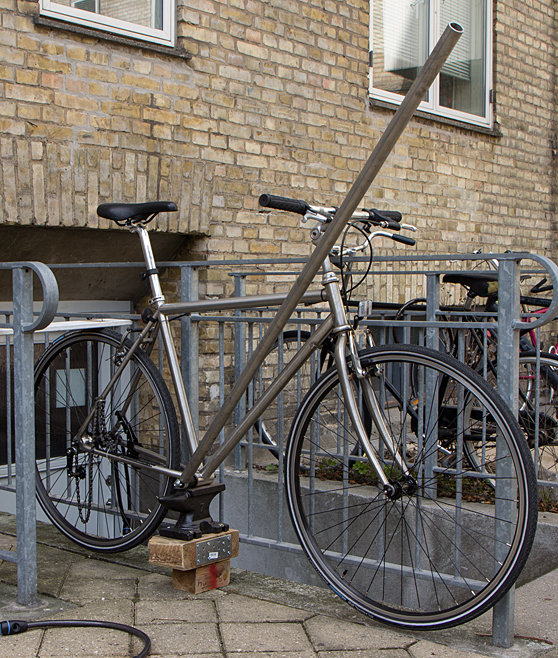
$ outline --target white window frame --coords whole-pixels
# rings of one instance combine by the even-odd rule
[[[150,28],[126,21],[116,19],[95,13],[60,4],[53,0],[40,0],[40,15],[46,17],[65,21],[85,27],[92,28],[135,39],[146,41],[160,45],[174,47],[176,42],[176,0],[163,0],[163,29]]]
[[[492,98],[493,80],[492,76],[493,66],[493,15],[492,0],[486,0],[486,14],[485,18],[486,24],[485,65],[485,113],[484,117],[441,106],[439,102],[439,75],[430,88],[428,94],[428,101],[421,101],[418,110],[436,116],[442,117],[461,122],[489,128],[493,128],[493,105]],[[440,0],[428,0],[431,9],[429,27],[429,53],[431,52],[443,30],[440,21],[440,17],[437,7]],[[404,96],[373,87],[373,71],[372,62],[370,62],[369,75],[369,94],[371,98],[397,105],[401,104]],[[370,51],[373,51],[373,17],[372,4],[375,0],[370,0],[371,7],[370,16]]]

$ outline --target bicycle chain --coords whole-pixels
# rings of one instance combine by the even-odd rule
[[[82,503],[79,482],[80,478],[79,473],[78,453],[76,451],[75,458],[75,464],[76,494],[79,517],[83,524],[87,524],[90,519],[93,495],[93,453],[89,453],[88,458],[88,462],[84,479],[88,479],[89,483],[86,500]],[[110,438],[105,425],[104,419],[105,401],[101,400],[97,402],[96,411],[93,420],[92,434],[98,442],[100,438],[100,445],[107,446],[110,442]],[[85,517],[82,511],[86,510]]]

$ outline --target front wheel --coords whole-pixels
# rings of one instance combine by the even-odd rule
[[[137,350],[102,404],[96,403],[131,344],[117,333],[107,330],[74,332],[61,337],[44,352],[35,369],[36,480],[37,496],[47,516],[65,535],[85,548],[105,552],[125,551],[146,540],[157,528],[166,512],[157,499],[172,490],[172,478],[153,469],[157,466],[176,470],[179,466],[179,436],[177,419],[167,387],[155,366],[141,350]],[[73,439],[95,403],[97,410],[86,430],[88,442],[97,452],[84,451]]]
[[[470,621],[496,603],[516,580],[527,558],[534,537],[537,515],[537,495],[534,470],[522,433],[507,407],[480,376],[454,359],[425,348],[404,345],[373,348],[362,353],[362,363],[368,374],[364,384],[354,377],[353,388],[357,400],[363,401],[362,385],[372,386],[393,445],[402,459],[396,460],[372,424],[369,439],[396,494],[387,496],[367,459],[354,460],[357,440],[342,401],[337,369],[329,369],[308,392],[293,422],[285,463],[288,505],[296,533],[311,562],[334,591],[360,611],[386,623],[404,628],[439,629]],[[486,440],[500,439],[488,473],[473,471],[464,455],[463,442],[484,434]],[[457,446],[455,459],[448,464],[438,446],[443,439]],[[400,470],[403,459],[408,472]]]

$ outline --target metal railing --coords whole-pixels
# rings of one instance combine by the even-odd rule
[[[219,518],[240,525],[242,542],[248,547],[284,552],[289,558],[302,553],[286,523],[282,474],[283,445],[286,441],[291,409],[280,397],[274,411],[276,451],[264,442],[262,428],[255,427],[220,471],[221,478],[231,485],[219,501]],[[227,391],[265,326],[274,319],[273,311],[262,309],[243,313],[199,314],[180,318],[180,341],[182,356],[182,371],[196,428],[204,428],[215,406],[223,401]],[[422,296],[427,298],[426,318],[419,318],[411,313],[397,323],[407,341],[415,341],[438,348],[440,330],[452,327],[463,330],[469,326],[464,317],[442,318],[440,310],[440,277],[443,271],[471,267],[467,262],[484,260],[487,256],[444,255],[422,256],[413,255],[396,258],[387,257],[375,259],[375,269],[364,284],[362,297],[390,302],[389,293],[397,296],[390,301],[403,301],[395,293],[401,286],[385,284],[386,280],[404,281],[412,296]],[[544,271],[558,291],[558,268],[548,259],[528,254],[489,255],[499,261],[500,293],[497,318],[481,316],[475,320],[474,328],[489,332],[498,326],[498,390],[517,412],[517,371],[519,331],[522,327],[519,308],[520,262],[522,275],[529,271],[535,277]],[[159,267],[180,268],[180,301],[194,301],[206,292],[207,280],[235,281],[222,285],[242,297],[253,281],[271,274],[271,280],[258,282],[261,287],[287,287],[292,269],[303,263],[302,259],[169,263],[158,263]],[[494,614],[494,644],[509,647],[513,640],[513,590],[496,608]],[[389,311],[374,310],[360,325],[372,331],[377,342],[390,342],[387,333],[394,323]],[[293,332],[310,331],[319,323],[326,308],[298,308],[290,323]],[[265,516],[258,514],[256,493],[263,481],[278,513]],[[258,391],[260,383],[271,375],[259,372],[247,396],[238,406],[234,422],[238,422]],[[531,323],[530,328],[540,333],[543,325],[553,319],[558,311],[558,300],[554,298],[547,312]],[[245,504],[235,499],[238,489],[234,482],[241,480],[246,492]],[[297,379],[295,396],[302,396],[310,381]],[[220,268],[222,275],[213,278],[200,275],[209,269]],[[155,350],[154,356],[162,369],[162,355]],[[32,339],[26,342],[27,352],[33,354]],[[15,328],[17,312],[14,307],[14,323],[0,326]],[[20,476],[17,470],[15,482],[34,479]],[[7,474],[11,473],[12,463],[8,454]],[[35,545],[29,533],[28,540],[20,543]],[[143,270],[143,264],[124,264]],[[14,424],[24,426],[23,419],[18,417]],[[282,367],[280,351],[276,367]],[[105,264],[101,267],[122,267],[123,263],[111,266]],[[125,316],[124,322],[133,320],[135,316]],[[82,314],[90,318],[96,315],[90,312]],[[4,488],[14,487],[11,479]],[[72,268],[80,265],[51,266]],[[532,263],[530,271],[525,268],[528,262]],[[21,298],[14,293],[14,300]]]
[[[52,271],[42,263],[32,262],[0,263],[0,269],[12,269],[13,285],[13,323],[0,323],[0,328],[13,331],[13,403],[8,399],[6,417],[11,420],[11,410],[13,406],[13,430],[15,442],[15,472],[17,543],[17,551],[0,550],[0,559],[17,563],[18,602],[22,605],[37,604],[37,570],[35,492],[35,457],[34,386],[34,358],[33,333],[48,326],[55,317],[58,304],[58,286]],[[37,318],[33,320],[33,274],[37,275],[41,283],[43,298],[42,308]],[[11,379],[9,339],[7,341],[6,359],[7,363],[6,375]],[[6,466],[10,481],[12,476],[12,461],[11,458]],[[7,393],[11,397],[12,382],[8,380]],[[8,451],[11,451],[11,442],[7,436]]]

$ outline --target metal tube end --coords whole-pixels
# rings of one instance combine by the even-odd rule
[[[456,22],[452,22],[447,25],[452,29],[452,30],[460,34],[464,31],[462,26]]]

